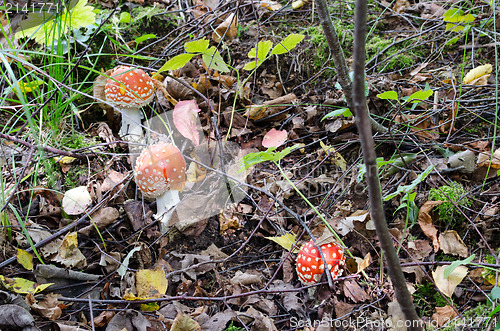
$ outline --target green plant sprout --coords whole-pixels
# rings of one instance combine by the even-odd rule
[[[412,104],[412,110],[415,109],[419,102],[424,101],[433,95],[433,91],[428,86],[423,90],[415,92],[409,96],[400,99],[396,91],[388,91],[378,94],[377,97],[383,100],[392,100],[397,102],[401,106],[405,106],[411,103]]]
[[[456,8],[451,8],[444,13],[443,17],[443,21],[446,22],[446,31],[457,32],[462,32],[466,34],[470,31],[471,27],[470,23],[474,21],[476,17],[471,14],[465,14],[463,10]],[[463,35],[461,34],[452,38],[446,42],[446,45],[452,45],[456,43],[460,38]]]
[[[463,221],[464,217],[459,213],[457,213],[457,208],[454,206],[461,207],[469,207],[473,203],[466,197],[468,193],[460,183],[453,182],[449,185],[442,186],[438,189],[433,187],[429,192],[429,199],[435,201],[443,201],[442,204],[435,207],[438,211],[439,217],[442,221],[448,224],[456,224],[460,221]]]
[[[218,51],[215,46],[209,47],[209,40],[204,38],[197,40],[191,41],[184,44],[185,53],[175,56],[166,62],[158,71],[159,74],[164,71],[180,69],[186,65],[193,57],[201,55],[203,61],[208,68],[222,72],[229,72],[230,70],[228,65],[224,61],[221,55]]]

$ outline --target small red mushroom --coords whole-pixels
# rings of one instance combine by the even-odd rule
[[[173,212],[173,208],[180,202],[178,191],[184,189],[186,164],[182,155],[178,148],[171,144],[161,142],[150,146],[143,151],[137,159],[134,171],[135,180],[144,197],[151,199],[156,197],[157,205],[157,217],[164,230],[168,227],[168,223]]]
[[[296,260],[296,268],[299,279],[303,285],[310,285],[318,283],[324,271],[324,264],[317,247],[312,240],[302,246]],[[340,246],[332,242],[333,243],[327,243],[320,246],[333,279],[335,279],[342,274],[343,270],[342,268],[345,263],[345,257]]]
[[[154,96],[154,85],[152,80],[143,70],[126,66],[118,66],[112,73],[106,83],[105,88],[105,97],[108,102],[115,105],[122,115],[122,123],[119,135],[122,137],[129,135],[136,141],[139,141],[142,136],[141,119],[141,113],[138,109],[150,103]]]

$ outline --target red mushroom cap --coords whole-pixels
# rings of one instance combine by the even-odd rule
[[[121,66],[116,68],[110,76],[114,79],[108,79],[105,88],[105,94],[106,100],[117,105],[118,107],[127,108],[139,108],[148,104],[152,99],[154,95],[154,85],[152,80],[143,70],[126,66]]]
[[[136,182],[143,195],[148,198],[156,198],[162,195],[168,190],[183,190],[185,183],[185,161],[179,149],[173,145],[165,143],[158,143],[151,146],[143,151],[137,159],[134,173]]]
[[[310,285],[318,283],[324,271],[324,265],[317,247],[312,240],[302,246],[302,247],[297,257],[296,268],[299,279],[303,285]],[[341,248],[341,247],[334,243],[329,243],[321,245],[321,249],[325,257],[327,265],[330,270],[333,279],[335,279],[342,274],[343,269],[341,268],[345,263],[345,257]]]

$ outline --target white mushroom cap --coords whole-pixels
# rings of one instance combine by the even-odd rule
[[[185,181],[185,170],[186,168],[184,159],[180,151],[174,145],[165,143],[158,143],[151,146],[142,152],[136,161],[136,165],[134,173],[136,182],[143,195],[147,198],[156,198],[162,195],[168,190],[180,190],[184,189]]]
[[[118,66],[110,76],[114,79],[108,79],[105,88],[105,96],[107,101],[112,103],[121,108],[140,108],[150,103],[154,96],[154,85],[152,80],[143,70],[126,66]]]

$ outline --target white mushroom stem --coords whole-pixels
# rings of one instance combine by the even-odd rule
[[[138,142],[142,139],[143,133],[141,125],[141,111],[137,108],[119,108],[122,115],[122,124],[119,133],[120,137],[124,138],[128,141]]]
[[[140,144],[144,142],[144,136],[141,124],[141,111],[137,108],[119,108],[122,115],[122,124],[119,133],[120,137],[125,141],[129,142],[129,152],[132,165],[135,166],[135,162],[142,149]]]
[[[174,208],[180,201],[179,194],[179,190],[167,190],[164,194],[156,199],[157,207],[157,213],[155,216],[160,223],[161,232],[164,233],[166,232],[170,225],[169,224],[173,214]]]

